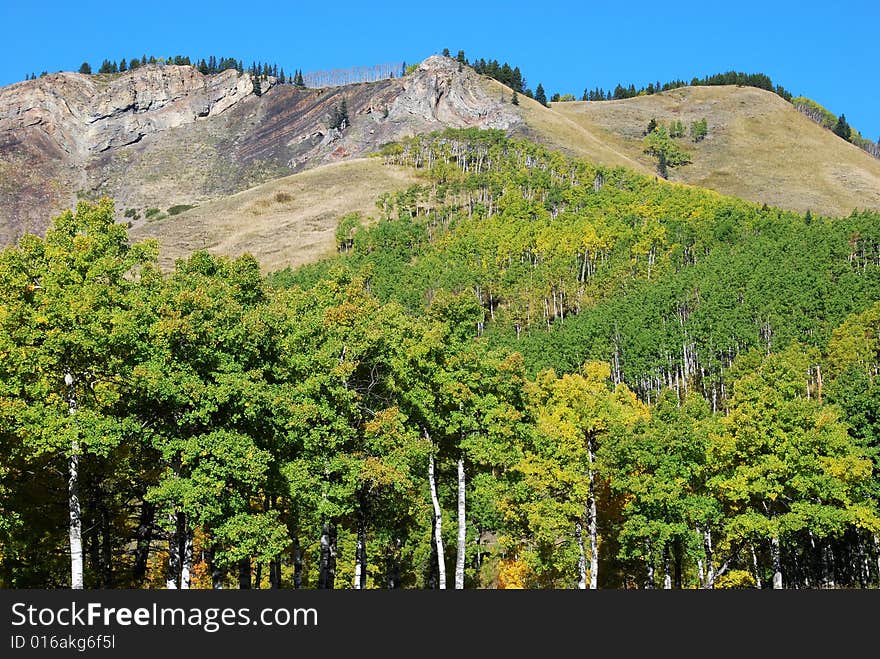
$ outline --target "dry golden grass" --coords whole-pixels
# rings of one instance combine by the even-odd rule
[[[207,203],[173,217],[132,227],[132,239],[157,238],[160,245],[160,262],[164,268],[171,268],[175,260],[199,249],[234,257],[247,252],[260,260],[264,272],[310,262],[332,253],[335,248],[335,229],[340,218],[351,212],[360,212],[366,217],[377,215],[376,200],[381,193],[402,190],[418,182],[414,171],[382,164],[381,159],[362,158],[327,165],[273,181],[231,196]]]
[[[622,166],[648,173],[649,169],[641,162],[595,134],[591,128],[573,120],[562,114],[554,111],[523,95],[518,95],[519,105],[515,108],[526,124],[524,136],[570,155],[586,159],[599,164],[610,166]],[[489,95],[509,102],[512,95],[512,90],[491,78],[484,77],[483,81]]]
[[[705,117],[708,122],[708,138],[697,144],[686,138],[679,143],[692,154],[693,163],[670,171],[670,179],[707,188],[757,202],[789,209],[832,215],[847,214],[856,208],[880,208],[880,161],[811,121],[775,94],[750,87],[721,86],[717,87],[687,87],[655,95],[617,101],[553,103],[553,112],[581,126],[615,150],[653,170],[653,160],[642,152],[642,133],[652,117],[664,124],[680,119],[687,128],[691,122]]]

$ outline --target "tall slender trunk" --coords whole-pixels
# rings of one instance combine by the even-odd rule
[[[586,573],[586,557],[581,522],[577,522],[575,526],[575,535],[579,553],[578,568],[578,580],[577,589],[586,589],[587,580]]]
[[[320,541],[321,552],[320,557],[319,580],[318,589],[333,589],[335,584],[336,552],[336,531],[335,526],[331,523],[325,523],[322,528],[322,533]]]
[[[466,550],[466,486],[464,462],[463,456],[458,459],[458,505],[457,509],[458,523],[457,550],[456,559],[455,582],[455,589],[464,589],[465,566]]]
[[[240,560],[238,564],[239,580],[239,589],[251,589],[252,581],[252,574],[250,557],[248,557]]]
[[[180,589],[190,589],[193,563],[193,531],[186,516],[182,515],[183,520],[182,547],[181,572],[181,580]]]
[[[212,590],[218,590],[223,589],[223,573],[219,566],[215,560],[216,548],[213,544],[207,553],[207,558],[208,568],[211,575],[212,585]]]
[[[433,453],[429,457],[428,472],[429,484],[434,514],[434,536],[437,558],[437,562],[439,577],[438,589],[446,589],[446,578],[445,561],[442,537],[442,513],[437,492],[435,476],[435,465]],[[426,430],[425,437],[429,438]]]
[[[711,531],[707,528],[703,531],[703,543],[706,562],[706,576],[705,587],[710,589],[714,588],[714,584],[716,576],[714,562]]]
[[[83,558],[81,508],[79,498],[79,484],[78,480],[80,447],[75,428],[72,429],[71,449],[69,461],[68,501],[69,513],[69,539],[71,570],[71,589],[83,589]],[[77,409],[77,402],[73,376],[68,369],[64,375],[64,380],[67,387],[67,397],[69,416],[75,416]]]
[[[141,586],[146,575],[146,571],[152,537],[153,525],[156,510],[154,505],[144,500],[141,504],[141,512],[138,527],[136,531],[136,547],[134,553],[134,561],[132,573],[134,585]]]
[[[654,576],[654,568],[652,550],[651,542],[649,538],[645,543],[646,545],[646,574],[645,589],[654,589],[655,585]]]
[[[113,535],[111,525],[110,513],[101,493],[102,498],[99,503],[100,516],[101,522],[101,552],[102,588],[113,588],[115,584],[114,581],[112,548],[112,539]]]
[[[672,588],[672,580],[670,572],[670,555],[668,543],[664,544],[663,557],[664,579],[664,589],[668,590]]]
[[[598,585],[598,537],[597,510],[595,493],[594,449],[592,436],[588,435],[587,440],[588,458],[589,462],[588,485],[588,529],[590,544],[590,589],[597,589]]]
[[[762,589],[762,583],[758,561],[754,546],[752,544],[751,549],[751,553],[753,565],[755,582],[756,582],[756,589]]]
[[[302,585],[302,579],[303,565],[301,545],[300,544],[298,534],[294,536],[293,553],[293,564],[294,568],[293,581],[293,585],[294,589],[300,589]],[[279,556],[277,560],[278,569],[277,570],[279,576],[278,581],[278,585],[273,587],[280,587],[281,558]]]
[[[166,581],[166,589],[178,589],[180,582],[180,532],[181,532],[179,516],[174,513],[169,513],[168,517],[173,530],[171,532],[168,539],[169,554],[168,559]]]
[[[256,565],[254,572],[254,589],[262,589],[263,563],[262,561],[258,561]]]
[[[366,589],[366,513],[362,511],[358,517],[357,534],[356,549],[355,554],[356,558],[353,588],[357,590],[361,590]]]
[[[771,556],[773,571],[773,589],[783,589],[783,579],[781,563],[781,555],[779,538],[775,536],[771,538]]]

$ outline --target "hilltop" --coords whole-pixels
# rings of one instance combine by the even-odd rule
[[[273,76],[257,76],[234,69],[207,75],[188,65],[150,64],[122,73],[92,75],[58,73],[0,88],[0,243],[11,243],[25,231],[42,233],[51,217],[81,199],[114,198],[118,220],[127,219],[136,235],[159,238],[166,264],[200,246],[231,255],[250,250],[269,268],[311,261],[332,250],[334,222],[351,211],[370,216],[377,195],[411,185],[411,172],[393,172],[364,157],[387,143],[449,127],[496,128],[604,166],[620,166],[645,174],[656,174],[656,162],[644,152],[642,141],[648,123],[706,119],[708,133],[702,141],[679,140],[693,162],[670,170],[669,179],[772,206],[829,215],[846,215],[855,209],[880,208],[880,161],[821,127],[776,94],[747,86],[689,86],[645,96],[601,102],[556,102],[547,107],[523,95],[512,105],[512,89],[450,58],[433,55],[403,77],[335,87],[307,88],[282,83]],[[344,161],[345,168],[324,167]]]

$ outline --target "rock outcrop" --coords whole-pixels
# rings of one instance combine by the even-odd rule
[[[256,97],[251,76],[231,70],[207,77],[191,66],[152,65],[113,75],[54,74],[0,89],[0,244],[10,242],[26,231],[43,232],[51,217],[81,198],[114,197],[120,217],[127,209],[134,222],[143,217],[146,209],[198,203],[243,190],[257,184],[327,162],[363,155],[386,143],[408,135],[450,127],[514,128],[522,120],[503,100],[491,98],[484,78],[451,59],[435,56],[423,61],[414,73],[401,78],[322,89],[309,89],[275,84],[273,77],[261,82],[261,95]],[[331,128],[332,118],[345,98],[351,122],[342,130]]]

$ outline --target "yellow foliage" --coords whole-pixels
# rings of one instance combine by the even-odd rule
[[[750,572],[743,570],[732,570],[717,578],[715,582],[715,588],[720,589],[753,588],[757,585],[754,578]]]
[[[527,589],[527,580],[529,569],[525,562],[515,559],[506,559],[501,561],[498,576],[498,589]]]

